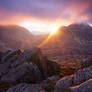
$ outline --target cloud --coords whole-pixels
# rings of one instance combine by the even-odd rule
[[[11,22],[15,22],[16,21],[14,20],[21,21],[25,20],[29,18],[30,19],[37,18],[35,19],[43,20],[54,21],[58,19],[59,20],[63,21],[78,22],[85,22],[92,23],[92,0],[0,0],[0,19],[2,23],[9,22],[7,21],[11,20]]]

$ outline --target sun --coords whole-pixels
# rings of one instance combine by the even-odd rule
[[[40,35],[40,33],[43,34],[50,34],[50,36],[55,35],[56,34],[58,29],[60,26],[59,24],[53,24],[55,23],[51,24],[42,22],[36,21],[38,22],[34,21],[30,22],[31,21],[25,21],[23,22],[18,24],[18,25],[23,27],[27,29],[34,34],[36,34],[36,31],[38,34],[38,31]]]
[[[57,30],[55,30],[51,32],[50,35],[56,35],[57,34]]]

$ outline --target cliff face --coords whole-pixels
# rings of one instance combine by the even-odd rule
[[[64,59],[75,58],[79,58],[83,56],[84,57],[88,55],[92,55],[92,47],[91,49],[92,45],[92,27],[88,26],[90,25],[84,24],[72,24],[66,27],[62,27],[57,31],[56,35],[52,35],[49,39],[47,43],[45,43],[42,47],[44,51],[44,53],[48,56],[52,58],[52,56],[55,57],[57,58],[57,56],[59,60]],[[51,57],[50,54],[52,55]]]

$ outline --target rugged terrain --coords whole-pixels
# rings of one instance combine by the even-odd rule
[[[55,62],[51,61],[44,57],[39,48],[33,48],[35,49],[30,49],[25,51],[19,50],[21,49],[9,50],[5,52],[2,52],[0,55],[0,91],[3,92],[28,92],[30,91],[24,91],[24,89],[25,87],[25,90],[29,90],[32,92],[36,92],[36,91],[37,90],[37,92],[40,92],[39,90],[42,90],[49,85],[43,83],[47,82],[47,80],[46,79],[52,76],[54,77],[50,78],[55,80],[56,77],[56,80],[59,79],[59,76],[56,75],[59,75],[60,69],[60,65]],[[12,89],[9,89],[9,87],[12,87],[17,85],[21,85],[20,87]],[[23,89],[21,88],[22,86],[23,88]],[[36,89],[35,86],[36,87],[38,88]],[[53,83],[54,85],[54,80]],[[30,90],[31,88],[32,90]],[[32,91],[33,89],[34,91]],[[23,86],[24,84],[24,87]]]
[[[12,26],[7,26],[6,28],[1,26],[0,29],[0,41],[1,39],[0,47],[1,45],[0,54],[0,92],[92,92],[92,42],[92,27],[86,24],[72,24],[66,27],[62,27],[53,35],[49,35],[39,36],[35,36],[33,35],[23,28],[16,26],[10,27]],[[9,37],[8,33],[9,34],[11,35]]]
[[[47,57],[45,57],[39,48],[32,48],[34,49],[29,49],[24,51],[20,49],[9,50],[5,52],[0,53],[0,92],[54,92],[52,91],[57,92],[92,92],[92,58],[87,58],[83,60],[70,61],[62,62],[57,62],[49,60]]]
[[[92,56],[92,27],[87,24],[70,24],[72,25],[62,27],[55,33],[57,34],[51,35],[48,37],[48,41],[44,42],[45,43],[41,45],[42,50],[43,48],[43,53],[51,59],[53,59],[57,61],[61,61],[73,59],[79,58],[83,58]]]

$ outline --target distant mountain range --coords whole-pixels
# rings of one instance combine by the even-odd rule
[[[41,35],[37,36],[33,35],[30,31],[29,33],[29,30],[26,29],[17,25],[9,25],[5,26],[0,26],[0,51],[5,51],[9,49],[13,49],[17,48],[26,49],[31,48],[40,44],[47,36],[48,35],[44,36],[46,35]]]
[[[22,27],[15,25],[10,25],[6,26],[0,26],[0,47],[1,49],[0,50],[4,50],[18,48],[26,48],[30,47],[33,39],[33,35],[26,29]]]
[[[6,50],[2,47],[4,46],[8,49],[17,48],[17,49],[5,51],[6,52],[0,52],[0,92],[92,92],[92,36],[91,38],[92,32],[92,28],[88,25],[80,24],[82,25],[77,24],[73,24],[66,27],[62,27],[54,34],[37,36],[34,36],[25,29],[18,26],[11,26],[1,27],[0,34],[1,39],[0,37],[1,42],[0,45],[1,45],[0,49],[1,50]],[[60,60],[62,61],[62,59],[68,59],[68,61],[62,62],[56,62],[47,58],[51,56],[54,60],[54,57],[57,57],[57,59],[61,58]],[[41,47],[39,48],[34,48],[28,49],[26,48],[32,47],[34,47],[34,43],[36,47],[37,46]],[[28,50],[23,50],[18,48],[22,48],[25,49],[25,48]],[[81,57],[80,56],[82,57],[78,60],[77,58]],[[87,56],[84,58],[82,58],[83,56]],[[4,42],[2,46],[1,43]],[[46,58],[45,54],[46,55],[48,56]],[[72,58],[77,57],[74,59]]]
[[[51,35],[53,36],[49,37],[49,40],[41,47],[43,50],[43,51],[48,57],[61,60],[66,59],[74,58],[78,57],[76,58],[84,57],[88,55],[92,55],[92,27],[87,24],[72,24],[68,26],[64,26],[59,29],[56,33],[56,35]]]
[[[22,49],[27,49],[35,47],[40,47],[42,49],[43,53],[44,54],[49,58],[59,61],[65,60],[68,59],[79,58],[84,57],[88,55],[92,55],[92,27],[87,24],[72,24],[68,26],[64,26],[60,28],[57,31],[55,35],[47,35],[49,34],[43,35],[34,35],[26,29],[22,27],[16,25],[0,26],[0,51],[5,51],[9,49],[21,48]]]

